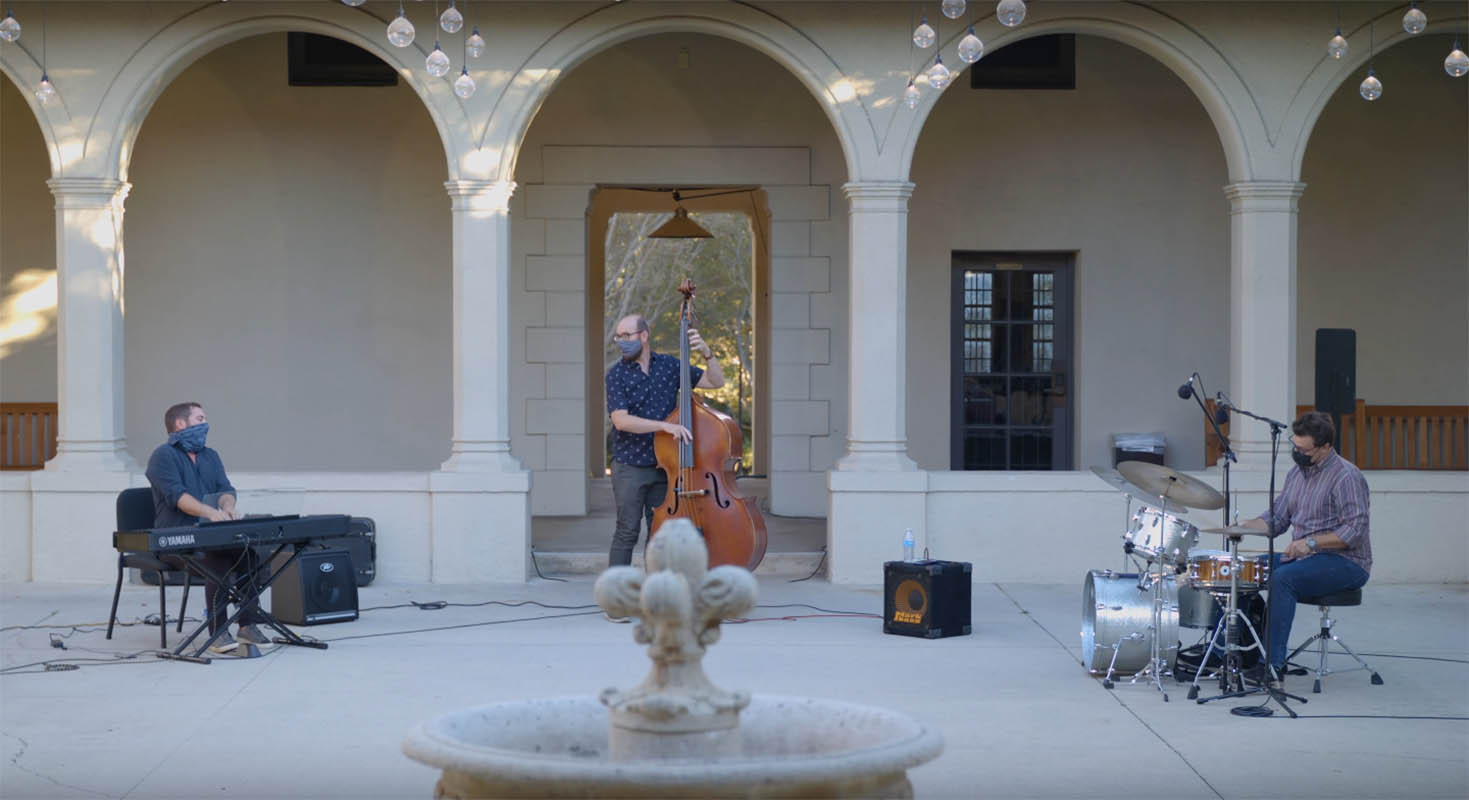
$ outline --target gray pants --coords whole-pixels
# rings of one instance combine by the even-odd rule
[[[654,509],[666,498],[667,482],[665,473],[656,466],[648,467],[633,466],[614,461],[612,465],[612,485],[616,507],[616,525],[609,553],[609,566],[629,565],[645,519],[651,532]]]

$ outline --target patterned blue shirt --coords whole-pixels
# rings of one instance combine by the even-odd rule
[[[638,361],[620,360],[608,370],[605,380],[606,403],[608,414],[621,409],[636,417],[662,421],[677,408],[681,362],[677,357],[652,352],[648,372],[644,374]],[[636,434],[614,429],[613,460],[632,466],[656,466],[653,433]],[[696,386],[705,370],[695,366],[690,366],[690,379]]]

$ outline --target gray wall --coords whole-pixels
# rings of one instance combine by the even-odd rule
[[[204,56],[164,91],[142,126],[129,176],[134,186],[127,204],[126,418],[129,447],[142,460],[162,437],[162,411],[170,403],[191,398],[207,405],[214,433],[211,438],[235,470],[432,469],[448,456],[451,398],[450,204],[443,187],[446,171],[441,142],[420,100],[409,88],[288,87],[284,33],[241,40]]]
[[[19,320],[13,302],[23,299],[16,295],[28,287],[35,291],[36,280],[54,284],[56,250],[53,197],[44,182],[51,175],[40,126],[15,85],[5,76],[0,74],[0,293],[0,336],[7,341],[0,341],[0,399],[12,402],[55,402],[57,389],[55,295],[46,307],[35,309]]]

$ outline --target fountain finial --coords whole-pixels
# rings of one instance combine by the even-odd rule
[[[701,663],[706,647],[718,641],[721,620],[744,613],[755,605],[757,582],[747,570],[730,565],[707,569],[707,548],[701,535],[687,519],[672,519],[663,524],[646,549],[647,575],[635,567],[614,567],[604,571],[595,584],[595,599],[608,614],[640,618],[633,635],[638,642],[649,645],[647,652],[654,665],[641,684],[626,691],[608,687],[599,697],[610,710],[614,749],[646,754],[649,749],[666,753],[684,749],[662,734],[701,734],[734,729],[738,724],[738,713],[750,703],[749,691],[727,691],[714,686],[705,676]],[[618,731],[655,735],[651,737]]]

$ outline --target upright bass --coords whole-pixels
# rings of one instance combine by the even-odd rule
[[[688,518],[704,537],[709,555],[708,566],[736,565],[753,571],[763,559],[767,546],[767,530],[755,500],[742,495],[736,484],[735,472],[743,457],[743,442],[740,427],[734,419],[708,406],[692,389],[688,332],[692,322],[692,306],[695,287],[691,279],[684,279],[678,288],[683,297],[680,308],[680,375],[679,404],[666,420],[683,426],[693,433],[691,441],[681,442],[671,434],[657,433],[654,443],[657,464],[668,475],[668,490],[665,500],[655,512],[650,537],[671,517]]]

